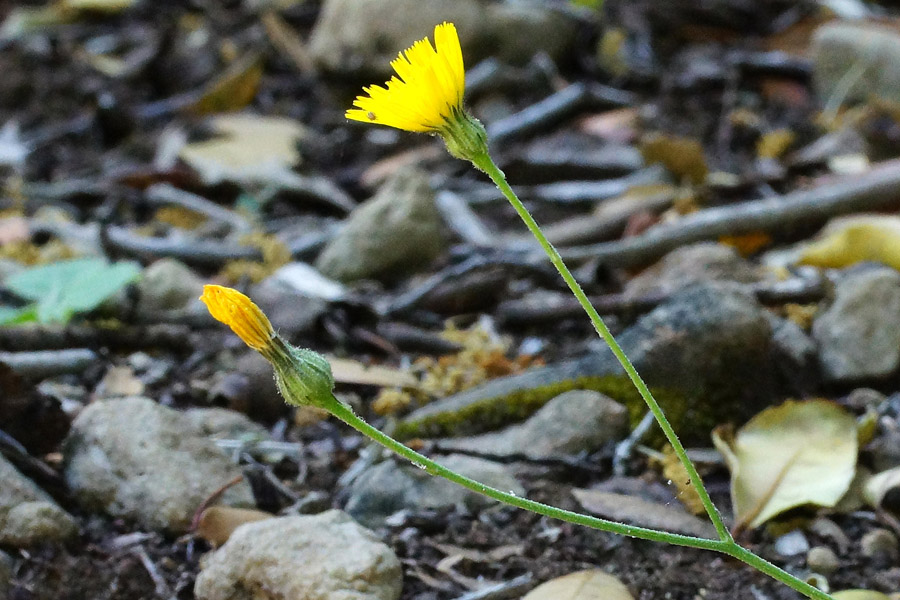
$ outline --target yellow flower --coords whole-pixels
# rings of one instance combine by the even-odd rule
[[[385,87],[373,85],[363,89],[369,96],[358,96],[353,104],[358,107],[345,112],[348,119],[389,126],[409,131],[438,133],[463,113],[462,102],[465,83],[463,59],[457,31],[453,24],[445,22],[435,27],[434,33],[435,43],[434,48],[427,37],[416,42],[392,61],[391,65],[399,76],[392,77]]]
[[[276,334],[265,314],[245,295],[233,289],[216,285],[205,285],[203,295],[199,298],[207,307],[211,315],[217,320],[227,325],[250,347],[262,353],[270,349]]]

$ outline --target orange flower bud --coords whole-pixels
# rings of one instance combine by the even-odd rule
[[[229,326],[241,339],[245,344],[258,351],[264,352],[270,349],[276,334],[270,322],[263,312],[245,295],[233,289],[216,285],[205,285],[203,295],[199,298],[207,307],[211,315],[217,320]]]

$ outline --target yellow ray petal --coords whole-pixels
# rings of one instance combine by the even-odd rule
[[[463,58],[457,30],[453,24],[445,22],[435,27],[434,33],[435,45],[426,37],[399,54],[391,64],[397,74],[388,81],[384,87],[375,85],[364,88],[366,95],[357,96],[353,104],[356,108],[348,110],[345,115],[348,119],[384,125],[415,132],[439,132],[447,128],[449,121],[461,114],[465,79]]]

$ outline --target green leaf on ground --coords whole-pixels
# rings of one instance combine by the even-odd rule
[[[43,323],[54,322],[67,322],[74,314],[93,310],[129,283],[137,279],[141,271],[137,264],[130,262],[109,263],[101,258],[84,258],[57,262],[28,269],[9,276],[4,285],[9,291],[24,299],[33,301],[34,319]],[[17,316],[10,314],[10,318],[22,320],[24,313]]]
[[[858,446],[856,422],[852,415],[835,403],[823,400],[812,400],[802,402],[790,401],[760,413],[735,433],[721,426],[712,433],[715,446],[723,454],[731,472],[732,499],[737,529],[756,527],[786,510],[809,504],[828,507],[834,507],[848,489],[856,471]]]
[[[11,325],[33,321],[37,318],[35,306],[30,305],[25,307],[17,308],[5,306],[0,306],[0,325]]]

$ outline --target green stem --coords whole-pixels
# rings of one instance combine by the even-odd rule
[[[504,175],[486,152],[472,160],[475,166],[487,174],[511,204],[527,227],[539,243],[589,317],[596,331],[609,347],[646,403],[685,469],[691,482],[701,501],[721,540],[726,541],[734,541],[710,497],[685,449],[658,403],[643,380],[602,319],[566,265],[558,252],[548,240],[530,213],[511,188]]]
[[[473,491],[509,505],[568,522],[625,536],[682,546],[724,552],[727,544],[723,541],[699,538],[628,525],[558,508],[505,492],[469,478],[442,466],[378,430],[359,417],[346,405],[335,399],[332,405],[326,406],[329,412],[359,432],[420,467],[426,469],[430,474],[439,476]]]
[[[346,405],[333,397],[325,409],[357,431],[434,475],[440,476],[472,491],[509,505],[563,521],[629,537],[718,552],[738,559],[788,586],[813,600],[833,600],[830,596],[752,553],[731,540],[714,540],[682,535],[614,522],[551,506],[502,491],[466,477],[439,464],[411,449],[375,428],[360,418]]]

